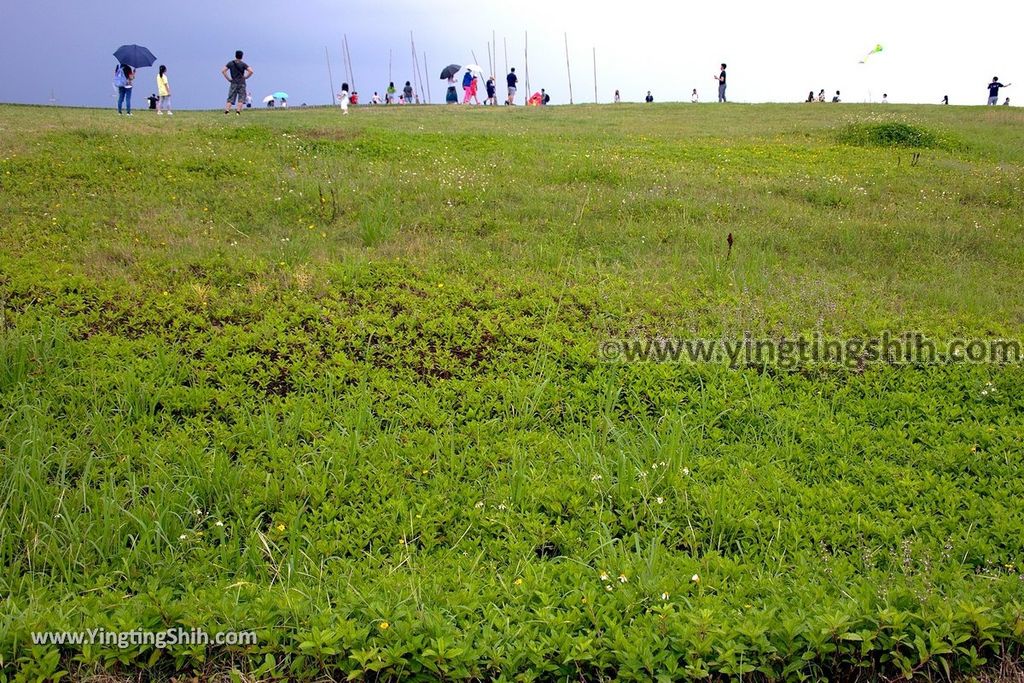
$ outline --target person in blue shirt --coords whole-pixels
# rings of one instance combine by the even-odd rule
[[[513,66],[507,76],[507,96],[506,105],[514,105],[517,89],[518,77],[515,72],[515,68]]]
[[[1011,84],[1002,84],[999,80],[998,76],[994,76],[991,83],[988,84],[989,92],[988,105],[998,105],[999,89],[1006,87],[1010,87]]]

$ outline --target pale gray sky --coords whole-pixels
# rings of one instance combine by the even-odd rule
[[[446,63],[470,63],[473,51],[486,68],[488,42],[496,31],[499,84],[504,79],[506,39],[509,65],[524,75],[524,33],[528,33],[530,89],[546,88],[556,104],[569,101],[564,35],[568,31],[574,101],[594,101],[593,47],[597,52],[598,98],[607,103],[617,87],[625,100],[640,100],[649,88],[658,101],[687,100],[695,86],[703,100],[713,100],[718,63],[729,63],[729,96],[736,101],[801,101],[811,89],[841,90],[846,101],[878,100],[885,91],[893,102],[936,103],[947,93],[954,104],[984,104],[991,76],[1019,84],[1003,92],[1016,104],[1024,104],[1024,52],[1019,48],[1024,5],[1006,0],[977,0],[971,3],[865,0],[842,3],[805,0],[714,2],[699,4],[637,0],[627,3],[531,0],[495,5],[447,0],[319,0],[179,1],[136,4],[103,0],[0,0],[0,102],[47,103],[53,93],[59,104],[105,106],[112,104],[113,50],[122,43],[146,44],[168,68],[177,108],[221,107],[227,86],[218,72],[236,49],[243,49],[256,74],[249,86],[258,98],[277,90],[289,91],[292,104],[328,102],[330,92],[323,48],[330,50],[336,90],[342,82],[341,35],[348,34],[357,88],[364,99],[387,86],[389,50],[393,51],[392,77],[399,86],[412,77],[409,31],[414,30],[419,54],[426,52],[433,101],[441,100],[444,87],[437,74]],[[155,90],[155,68],[141,70],[135,97],[141,98]],[[861,66],[856,62],[878,42],[886,49]]]

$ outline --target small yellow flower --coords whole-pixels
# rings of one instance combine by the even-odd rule
[[[390,625],[387,621],[383,621],[378,624],[378,628],[383,631],[389,629]]]
[[[523,581],[522,578],[518,578],[514,581],[514,585],[518,586],[522,585]]]
[[[280,523],[276,526],[277,530],[281,532],[285,531],[286,527],[284,523]]]
[[[581,599],[581,604],[587,604],[588,601],[587,600],[586,596],[583,596]]]

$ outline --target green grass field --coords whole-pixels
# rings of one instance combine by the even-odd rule
[[[599,351],[608,339],[853,337],[918,331],[936,339],[1024,339],[1024,116],[1019,109],[840,105],[621,105],[548,108],[359,108],[343,119],[335,109],[117,116],[111,111],[0,106],[0,681],[84,678],[100,673],[132,679],[227,675],[233,680],[316,679],[680,680],[685,679],[819,680],[882,676],[959,677],[1019,656],[1024,639],[1024,370],[1020,364],[762,364],[607,362]],[[256,646],[33,645],[32,631],[158,630],[256,631]]]

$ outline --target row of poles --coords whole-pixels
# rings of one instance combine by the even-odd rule
[[[429,72],[427,65],[427,55],[424,51],[421,65],[416,49],[413,32],[410,30],[410,43],[413,73],[413,86],[416,92],[424,94],[426,103],[431,103]],[[343,37],[341,49],[347,83],[351,91],[355,91],[355,81],[348,41],[346,33]],[[495,31],[492,31],[492,39],[487,45],[488,66],[490,74],[495,74],[497,63]],[[573,104],[572,76],[569,55],[568,37],[566,32],[564,38],[567,74],[569,90],[569,103]],[[530,92],[528,57],[528,33],[524,33],[524,77],[527,93]],[[331,89],[331,102],[336,104],[337,94],[334,87],[329,51],[325,46],[325,54]],[[592,49],[593,57],[594,103],[598,102],[598,93],[596,47]],[[388,76],[389,82],[393,82],[392,70],[393,60],[393,50],[389,49]],[[508,73],[508,51],[507,38],[503,38],[505,72]],[[471,54],[475,62],[479,63],[475,54],[471,49]]]

